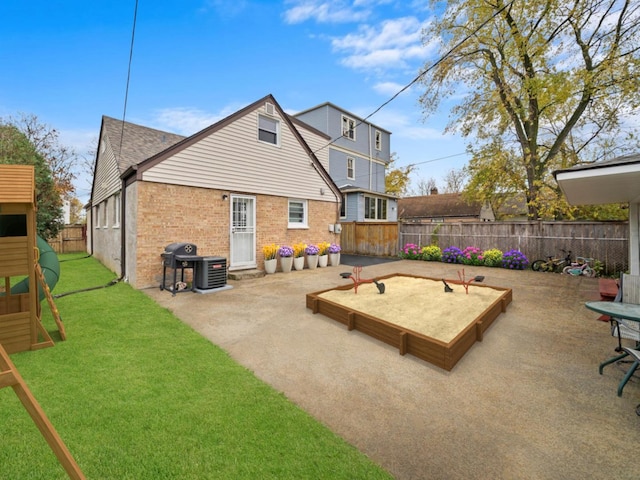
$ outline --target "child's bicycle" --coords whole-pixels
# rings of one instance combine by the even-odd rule
[[[593,260],[592,258],[576,257],[576,262],[572,262],[571,265],[564,267],[562,271],[563,274],[568,274],[576,276],[580,276],[581,275],[589,277],[596,277],[596,271],[592,268],[590,264]]]
[[[567,251],[563,249],[560,250],[565,254],[565,258],[558,258],[551,256],[547,257],[547,260],[536,260],[531,263],[531,269],[535,271],[549,272],[553,272],[558,273],[562,272],[565,267],[571,264],[571,251]]]

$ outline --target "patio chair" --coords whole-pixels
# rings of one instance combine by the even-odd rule
[[[635,341],[637,347],[640,340],[640,323],[624,319],[615,318],[611,318],[611,331],[613,336],[617,336],[618,340],[618,346],[615,350],[619,352],[623,352],[622,342],[622,338],[629,339]],[[616,297],[613,301],[627,303],[640,304],[640,276],[626,274],[622,273],[620,280],[620,286]]]
[[[640,324],[639,322],[619,318],[611,317],[611,332],[618,340],[618,345],[615,350],[623,353],[602,363],[599,368],[599,373],[602,374],[604,366],[615,363],[630,355],[634,360],[629,369],[619,384],[617,393],[620,397],[625,386],[640,364]],[[614,301],[620,301],[627,303],[640,304],[640,276],[626,274],[622,274],[620,281],[620,286],[618,294]],[[634,341],[636,346],[632,348],[622,346],[622,338]]]

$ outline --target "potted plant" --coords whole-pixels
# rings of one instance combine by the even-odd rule
[[[340,263],[340,258],[341,246],[337,244],[333,243],[329,246],[328,250],[329,254],[329,258],[331,266],[338,266]]]
[[[307,245],[305,249],[305,253],[307,258],[307,265],[309,269],[315,269],[318,264],[318,259],[319,249],[316,245],[310,244],[312,245]]]
[[[271,274],[275,273],[277,266],[277,256],[278,248],[274,243],[267,245],[263,246],[264,264],[264,269],[267,274]]]
[[[320,242],[318,245],[319,254],[318,261],[318,266],[321,267],[326,267],[328,264],[328,251],[330,246],[330,242]]]
[[[280,258],[281,271],[287,273],[291,271],[293,262],[293,257],[294,251],[292,247],[286,246],[281,246],[278,250],[278,255]]]
[[[304,269],[305,254],[305,250],[307,246],[305,243],[300,242],[293,245],[293,265],[294,269],[298,271]]]

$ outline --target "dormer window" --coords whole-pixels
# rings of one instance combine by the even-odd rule
[[[342,132],[343,136],[352,140],[356,141],[356,124],[355,120],[344,115],[342,117]]]

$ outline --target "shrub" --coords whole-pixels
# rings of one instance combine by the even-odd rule
[[[402,255],[401,253],[402,258],[409,259],[420,259],[420,249],[417,244],[408,243],[404,246],[403,251]]]
[[[507,252],[503,255],[502,265],[504,268],[524,270],[528,267],[529,263],[528,259],[523,253],[518,250],[513,249]]]
[[[483,265],[483,251],[478,248],[473,246],[469,246],[464,249],[462,253],[461,263],[468,265]]]
[[[453,247],[453,246],[446,249],[442,252],[442,261],[448,263],[462,263],[462,258],[463,252],[457,247]]]
[[[428,261],[442,261],[442,252],[439,246],[434,245],[430,245],[422,248],[421,252],[421,256],[423,260]]]
[[[484,265],[488,267],[498,267],[502,266],[503,254],[502,250],[496,249],[491,249],[484,251],[483,257]]]

